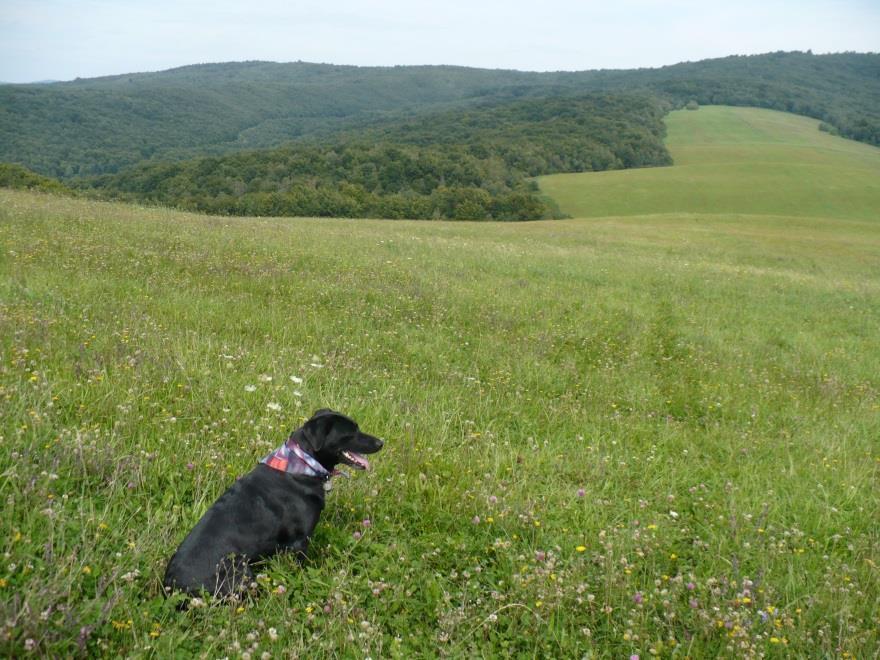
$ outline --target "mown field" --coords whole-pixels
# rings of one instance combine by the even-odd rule
[[[567,214],[577,217],[628,216],[667,213],[722,213],[765,214],[880,221],[880,149],[818,131],[818,120],[765,109],[706,106],[696,111],[678,110],[667,115],[667,146],[676,164],[669,167],[595,173],[554,175],[540,178],[541,189],[556,200]]]
[[[525,657],[875,657],[880,643],[880,442],[880,226],[870,209],[762,216],[742,209],[511,224],[214,217],[0,190],[0,552],[0,653],[11,655],[306,657],[520,656]],[[336,481],[304,567],[282,557],[263,567],[259,599],[177,612],[161,595],[160,581],[168,556],[210,503],[316,408],[343,410],[387,443],[371,472]],[[707,107],[683,119],[711,116]],[[584,194],[579,179],[569,198]]]

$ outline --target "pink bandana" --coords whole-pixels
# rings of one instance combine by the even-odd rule
[[[261,462],[272,468],[295,475],[329,478],[331,475],[317,460],[300,447],[296,440],[291,437],[277,449],[264,458]]]

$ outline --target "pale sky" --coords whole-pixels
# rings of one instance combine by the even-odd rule
[[[443,64],[538,71],[649,67],[734,54],[811,49],[816,53],[848,51],[880,52],[880,0],[603,0],[529,0],[447,0],[427,3],[420,0],[250,0],[244,3],[230,0],[0,0],[0,81],[22,82],[160,70],[193,63],[251,60],[304,61],[362,65]]]

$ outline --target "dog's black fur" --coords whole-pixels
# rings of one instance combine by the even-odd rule
[[[180,545],[168,564],[164,580],[166,591],[179,590],[194,596],[204,592],[221,597],[238,594],[254,580],[249,563],[268,558],[280,552],[294,552],[301,560],[305,555],[309,541],[324,505],[326,477],[315,477],[286,473],[261,463],[230,487],[207,511]],[[291,436],[330,473],[338,463],[354,465],[342,455],[343,450],[365,454],[377,452],[382,448],[382,440],[361,432],[353,420],[332,410],[321,409]]]

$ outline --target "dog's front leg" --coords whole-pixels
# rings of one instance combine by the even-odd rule
[[[303,537],[278,544],[277,553],[293,554],[301,564],[306,558],[306,553],[309,543],[309,537]]]

